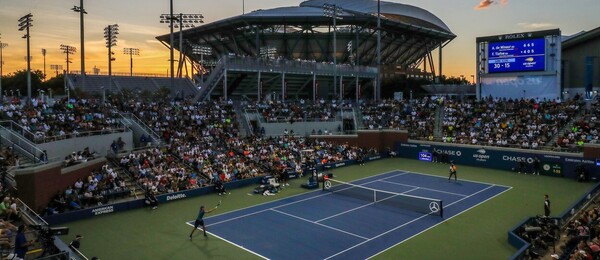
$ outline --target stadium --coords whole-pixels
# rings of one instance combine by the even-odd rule
[[[436,259],[564,259],[598,256],[597,229],[600,167],[598,77],[599,28],[566,37],[557,29],[486,36],[475,38],[476,66],[473,83],[442,84],[442,50],[457,37],[441,19],[425,9],[405,4],[381,2],[369,0],[352,0],[330,5],[328,1],[312,0],[293,6],[257,10],[183,30],[183,14],[162,15],[161,19],[181,31],[155,37],[163,46],[179,53],[177,73],[169,77],[112,73],[108,75],[67,71],[60,78],[66,89],[63,95],[28,97],[7,78],[0,111],[0,161],[1,165],[0,250],[4,259],[23,253],[25,259]],[[417,75],[425,82],[419,95],[384,96],[379,80]],[[435,67],[434,51],[438,51],[439,66]]]

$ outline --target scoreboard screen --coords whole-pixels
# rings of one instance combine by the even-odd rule
[[[539,71],[545,71],[545,38],[537,38],[535,39],[520,40],[514,41],[490,42],[488,48],[488,73],[494,73],[518,72]]]

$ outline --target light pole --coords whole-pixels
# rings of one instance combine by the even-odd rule
[[[200,61],[200,66],[202,70],[200,73],[201,75],[201,82],[203,85],[204,81],[204,55],[212,55],[212,51],[211,47],[207,46],[198,45],[194,45],[192,48],[192,53],[196,55],[198,55],[199,54],[201,58]]]
[[[133,61],[132,56],[134,55],[139,56],[139,49],[137,48],[124,48],[124,54],[129,54],[130,58],[130,77],[132,77],[133,63]]]
[[[112,54],[114,54],[111,49],[112,47],[117,45],[117,36],[119,33],[119,29],[118,24],[114,24],[112,25],[108,25],[108,26],[104,28],[104,36],[106,40],[106,46],[108,49],[108,63],[109,83],[108,81],[109,86],[108,87],[110,92],[112,92],[112,61],[116,60],[115,59]]]
[[[32,25],[32,21],[33,21],[31,12],[18,20],[19,24],[19,31],[21,31],[26,30],[26,34],[21,38],[25,38],[27,43],[27,86],[28,94],[27,99],[28,104],[31,100],[31,77],[30,56],[30,41],[29,28],[34,25]]]
[[[87,13],[84,8],[83,1],[84,0],[80,0],[80,6],[74,6],[71,10],[80,14],[80,43],[81,65],[81,79],[82,89],[85,89],[85,59],[84,38],[84,14],[88,14]]]
[[[376,89],[374,97],[375,100],[379,100],[381,88],[381,7],[380,0],[378,0],[377,3],[377,62],[378,72],[377,76]]]
[[[177,15],[163,14],[159,17],[161,18],[160,23],[167,23],[171,30],[171,32],[173,28],[179,28],[179,54],[178,77],[182,77],[182,68],[184,60],[183,45],[183,37],[182,30],[185,28],[193,28],[196,24],[203,23],[203,18],[204,18],[202,14],[188,14],[180,13]],[[171,42],[171,50],[173,47],[174,42]]]
[[[170,86],[171,90],[174,89],[174,52],[173,47],[174,41],[173,28],[172,24],[174,19],[173,12],[173,0],[170,0],[170,9],[169,14],[161,14],[160,17],[160,23],[167,23],[169,24],[170,32],[170,60],[169,58],[170,66]]]
[[[2,50],[7,47],[8,47],[8,44],[0,41],[0,101],[2,101],[2,69],[4,61],[3,62],[2,55]]]
[[[473,86],[475,84],[475,80],[474,75],[471,75],[472,81]]]
[[[61,65],[51,64],[50,66],[51,70],[54,70],[56,74],[56,77],[58,77],[58,71],[63,69],[63,66]]]
[[[61,44],[60,46],[60,50],[64,53],[66,54],[66,73],[68,76],[69,72],[69,63],[71,63],[71,62],[68,55],[73,54],[76,52],[76,48],[72,46],[68,45]]]
[[[45,48],[44,49],[43,47],[42,52],[44,63],[44,79],[46,79],[46,54],[47,52]]]
[[[340,19],[341,21],[343,17],[340,17],[342,11],[343,10],[334,4],[330,4],[326,3],[323,6],[324,11],[323,15],[326,17],[330,17],[332,18],[333,26],[333,54],[334,74],[334,78],[333,83],[334,93],[337,93],[337,82],[336,84],[337,78],[337,53],[336,30],[337,32],[336,25],[336,20]]]

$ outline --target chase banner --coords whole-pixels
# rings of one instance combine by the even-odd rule
[[[480,167],[511,171],[518,168],[521,162],[525,163],[526,170],[529,174],[534,171],[534,162],[536,157],[540,161],[539,170],[540,174],[554,176],[563,176],[576,179],[575,168],[580,165],[587,169],[592,176],[596,171],[595,161],[578,157],[569,157],[550,154],[534,153],[522,152],[496,147],[487,147],[473,146],[475,147],[452,146],[448,144],[435,145],[431,144],[412,143],[407,143],[397,142],[395,147],[399,157],[422,160],[425,154],[431,153],[434,161],[440,158],[444,155],[448,161],[453,161],[458,164]]]

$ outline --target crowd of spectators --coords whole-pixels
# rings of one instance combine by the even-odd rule
[[[46,214],[49,215],[61,213],[71,210],[76,210],[91,206],[100,205],[108,203],[111,198],[128,195],[129,193],[124,177],[118,174],[117,170],[113,169],[109,164],[105,164],[100,169],[92,171],[86,178],[80,178],[73,184],[69,186],[63,191],[59,190],[52,198],[46,209]]]
[[[423,139],[428,138],[433,135],[435,124],[435,112],[438,105],[437,101],[427,97],[421,99],[405,100],[387,99],[379,101],[366,101],[359,106],[362,113],[362,117],[363,125],[368,129],[375,130],[392,129],[396,130],[405,129],[409,129],[410,138]]]
[[[546,145],[575,114],[581,108],[578,100],[570,100],[563,102],[552,100],[516,99],[497,99],[487,98],[479,101],[471,100],[460,100],[446,99],[444,103],[443,132],[442,142],[446,142],[521,148],[528,149],[536,149]]]
[[[315,102],[300,99],[300,100],[289,101],[273,100],[254,102],[248,105],[247,108],[251,109],[255,109],[261,114],[265,121],[270,123],[277,122],[290,122],[288,123],[307,121],[331,121],[337,117],[342,108],[352,108],[352,104],[334,100],[327,100],[321,99]]]
[[[581,147],[586,143],[591,143],[598,144],[599,142],[600,120],[597,118],[600,113],[600,101],[596,101],[590,104],[589,108],[586,108],[584,115],[580,119],[573,123],[572,127],[557,139],[557,144],[564,149],[575,151],[581,151]]]
[[[5,120],[11,120],[30,133],[25,136],[35,142],[40,143],[79,136],[85,133],[106,133],[125,128],[119,120],[119,114],[117,109],[109,104],[97,99],[70,99],[64,98],[49,104],[37,99],[32,99],[31,105],[24,105],[20,103],[0,104],[0,119]]]
[[[65,158],[63,162],[63,167],[67,167],[81,163],[86,162],[89,160],[94,159],[95,157],[94,153],[90,151],[89,147],[85,147],[83,151],[79,151],[73,152],[65,157]],[[43,154],[44,154],[43,158],[47,157],[46,152],[45,150]]]

